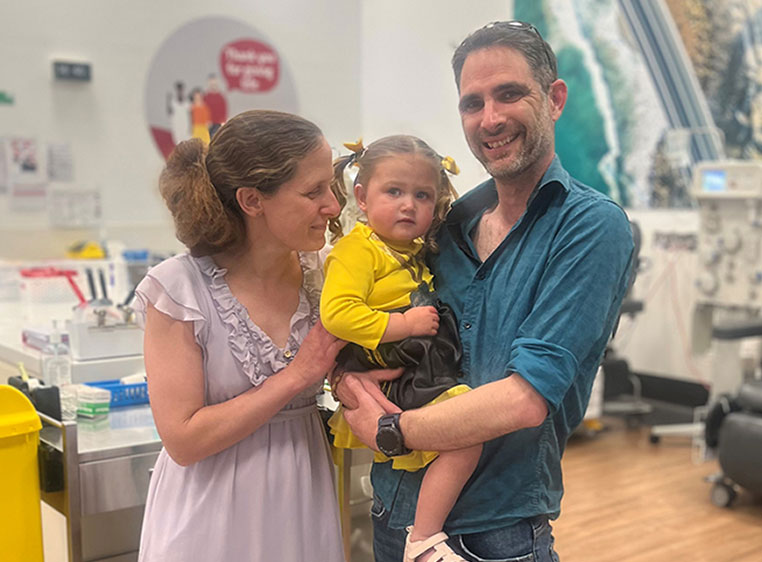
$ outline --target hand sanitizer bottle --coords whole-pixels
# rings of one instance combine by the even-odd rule
[[[61,340],[61,335],[57,327],[57,323],[53,320],[53,331],[50,337],[50,342],[42,349],[42,374],[46,384],[50,386],[57,386],[59,390],[61,409],[61,419],[67,421],[76,419],[77,409],[77,400],[76,387],[72,384],[71,369],[71,359],[68,348]]]

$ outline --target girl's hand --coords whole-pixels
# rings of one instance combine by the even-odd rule
[[[298,352],[290,366],[302,379],[306,387],[323,380],[326,376],[335,366],[335,359],[339,351],[347,344],[343,341],[329,333],[318,319],[317,324],[312,328],[303,341]]]
[[[435,307],[431,306],[424,306],[422,307],[414,307],[409,309],[403,313],[405,320],[410,331],[410,336],[432,336],[436,335],[439,325],[439,316]]]

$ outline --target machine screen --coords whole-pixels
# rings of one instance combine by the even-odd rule
[[[702,191],[707,192],[712,192],[716,193],[725,192],[727,189],[727,174],[725,170],[705,170],[702,174]]]

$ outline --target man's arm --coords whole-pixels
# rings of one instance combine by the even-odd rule
[[[546,418],[548,410],[545,400],[520,376],[515,373],[508,377],[482,386],[438,404],[403,412],[400,419],[400,423],[406,446],[411,449],[443,451],[460,449],[482,443],[517,430],[540,425]],[[357,399],[358,407],[352,410],[345,410],[344,414],[354,433],[371,448],[376,449],[375,440],[378,418],[386,412],[361,385],[350,378],[346,380],[347,390]]]
[[[511,375],[439,404],[402,413],[400,424],[407,448],[428,450],[450,450],[478,444],[520,429],[540,425],[551,410],[558,407],[577,376],[580,362],[589,359],[605,346],[625,288],[633,244],[629,224],[623,211],[612,203],[606,202],[581,210],[557,236],[541,282],[537,288],[533,308],[523,321],[512,344],[512,357],[507,367]],[[359,401],[360,407],[355,411],[345,411],[345,417],[358,437],[373,446],[377,420],[382,411],[367,398]],[[559,294],[565,297],[563,306],[559,306]]]

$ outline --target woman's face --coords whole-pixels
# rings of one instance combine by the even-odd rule
[[[274,194],[263,198],[262,205],[263,215],[269,230],[275,238],[290,249],[299,251],[318,250],[324,246],[327,223],[329,219],[338,215],[340,211],[340,206],[330,187],[333,174],[331,148],[323,138],[322,143],[299,162],[296,172],[293,178],[280,186]]]

